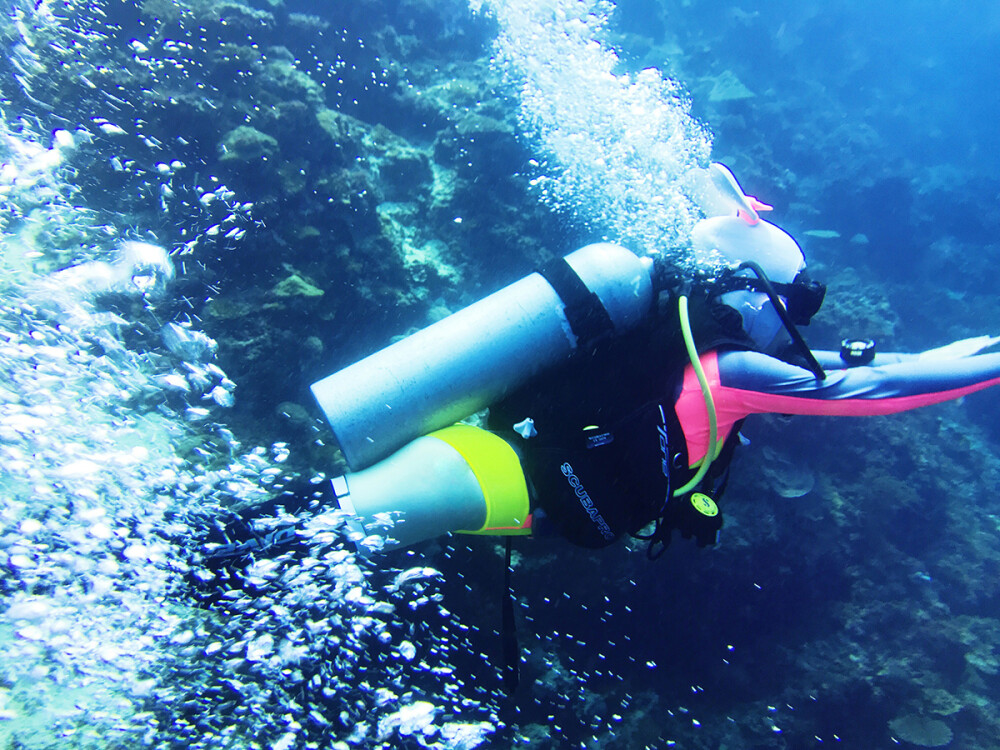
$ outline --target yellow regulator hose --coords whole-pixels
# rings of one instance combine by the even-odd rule
[[[673,491],[673,496],[681,496],[695,488],[705,476],[717,454],[717,416],[713,397],[693,339],[688,311],[688,297],[681,295],[678,302],[680,325],[688,355],[702,391],[709,420],[709,443],[708,448],[695,476],[683,486]]]

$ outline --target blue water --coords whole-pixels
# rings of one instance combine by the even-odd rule
[[[466,2],[145,2],[16,2],[0,22],[5,53],[0,68],[0,292],[1,560],[5,566],[0,741],[20,747],[145,745],[155,747],[431,747],[770,748],[936,746],[996,748],[1000,628],[997,394],[988,392],[912,414],[866,420],[760,418],[751,422],[723,507],[727,520],[720,546],[704,551],[678,540],[656,564],[625,543],[596,554],[553,540],[518,540],[513,565],[523,684],[512,697],[503,692],[499,635],[503,561],[494,540],[450,538],[367,559],[342,539],[336,514],[316,518],[304,557],[261,562],[250,571],[256,591],[206,603],[192,586],[189,550],[214,515],[264,497],[284,477],[335,477],[345,467],[308,393],[308,384],[589,240],[609,239],[692,270],[687,234],[702,214],[690,180],[711,159],[728,163],[749,193],[774,206],[773,219],[800,240],[815,276],[830,284],[826,306],[805,333],[815,347],[835,347],[844,336],[875,337],[881,349],[914,351],[1000,329],[995,297],[997,198],[1000,10],[988,2],[783,3],[744,7],[721,2],[501,0],[470,10]],[[129,239],[160,248],[161,255],[130,255]]]

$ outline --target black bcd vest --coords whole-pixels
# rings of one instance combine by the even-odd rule
[[[624,533],[635,534],[661,515],[670,491],[691,479],[683,435],[673,407],[689,359],[680,329],[676,300],[662,295],[656,311],[636,329],[625,334],[605,337],[491,406],[488,427],[508,440],[519,450],[535,504],[563,536],[585,547],[605,547]],[[730,307],[697,296],[688,303],[694,340],[700,352],[721,348],[750,348],[751,343],[743,331],[739,314]],[[700,486],[721,489],[735,440],[730,440]],[[539,434],[523,440],[511,426],[530,416]]]

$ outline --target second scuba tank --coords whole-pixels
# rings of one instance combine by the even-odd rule
[[[502,398],[536,374],[569,358],[575,351],[606,334],[621,333],[635,327],[652,309],[651,259],[641,259],[621,246],[602,243],[589,245],[426,328],[379,351],[313,384],[311,389],[328,420],[351,470],[360,470],[384,458],[415,438],[456,422]]]

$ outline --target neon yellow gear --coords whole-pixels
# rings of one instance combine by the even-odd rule
[[[697,487],[708,471],[711,464],[721,451],[722,444],[718,442],[718,434],[716,412],[713,396],[702,366],[700,360],[692,334],[688,312],[688,298],[682,294],[678,301],[680,324],[685,345],[692,366],[702,391],[705,402],[709,423],[710,432],[708,449],[696,473],[689,482],[677,489],[672,493],[674,497],[679,497]]]
[[[456,533],[494,535],[529,535],[531,531],[530,507],[527,487],[520,461],[515,451],[506,441],[494,434],[471,425],[456,424],[428,435],[449,444],[464,458],[478,481],[486,503],[486,520],[481,529],[462,531]]]
[[[694,509],[702,515],[706,517],[713,517],[717,516],[719,512],[718,507],[713,499],[704,493],[696,492],[691,494],[689,500]]]

